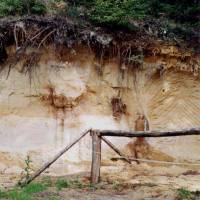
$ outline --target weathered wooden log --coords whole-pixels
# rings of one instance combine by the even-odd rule
[[[23,181],[25,182],[20,183],[21,186],[24,186],[28,184],[34,180],[36,178],[43,172],[48,168],[66,152],[71,148],[85,136],[92,130],[90,129],[82,133],[80,137],[75,140],[75,141],[68,145],[53,158],[42,166],[39,170],[35,172],[33,176],[32,176],[27,180]]]
[[[129,163],[130,164],[131,164],[131,160],[128,159],[130,158],[127,158],[125,154],[124,154],[114,145],[108,140],[104,137],[101,137],[102,140],[111,148],[119,155],[124,158],[123,159],[123,160]]]
[[[91,132],[92,140],[92,158],[91,175],[91,182],[92,184],[96,184],[99,183],[100,179],[100,174],[101,158],[101,138],[102,137],[98,136],[97,132],[93,131]]]
[[[106,130],[102,131],[98,130],[97,131],[100,136],[107,136],[124,137],[170,137],[181,136],[196,135],[200,135],[200,128],[193,128],[189,129],[178,130],[170,131],[129,131],[124,131],[110,130]]]
[[[173,165],[193,166],[200,166],[200,163],[193,163],[181,162],[167,161],[153,160],[149,159],[145,159],[141,158],[142,159],[136,158],[138,159],[131,157],[128,158],[132,161],[137,161],[149,163],[156,163],[160,164]],[[115,157],[111,159],[118,161],[119,160],[123,160],[126,158],[124,157]]]

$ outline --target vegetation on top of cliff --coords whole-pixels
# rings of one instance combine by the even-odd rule
[[[80,26],[86,26],[89,24],[93,26],[99,26],[110,29],[129,31],[137,30],[142,26],[146,32],[153,34],[158,38],[177,41],[180,39],[188,40],[194,46],[198,46],[197,42],[199,41],[200,15],[200,0],[120,0],[2,0],[0,3],[0,17],[30,15],[60,16],[69,18]]]
[[[164,41],[171,42],[180,47],[188,44],[195,49],[200,50],[200,37],[198,29],[199,9],[199,0],[186,1],[174,0],[175,1],[165,0],[70,0],[66,1],[58,0],[2,0],[0,3],[0,16],[7,16],[0,20],[0,61],[1,63],[0,70],[3,69],[3,64],[5,60],[10,62],[8,74],[9,76],[10,69],[18,63],[20,59],[24,60],[22,71],[29,74],[36,68],[40,57],[40,49],[53,42],[57,54],[60,50],[60,46],[64,46],[71,49],[80,44],[88,45],[93,51],[102,66],[105,59],[116,56],[120,61],[120,67],[123,64],[138,67],[142,61],[145,54],[151,54],[152,48],[157,43]],[[6,46],[15,44],[16,50],[11,56],[7,54]],[[35,48],[33,52],[26,51],[28,47]],[[14,18],[6,17],[14,14]]]
[[[37,14],[39,15],[44,14],[47,12],[47,8],[43,1],[39,0],[2,0],[0,3],[0,17],[3,17],[11,15],[16,15]]]
[[[77,7],[82,6],[86,8],[85,15],[86,18],[96,25],[104,26],[110,28],[116,28],[133,30],[138,28],[141,24],[145,24],[147,30],[153,32],[152,26],[158,25],[159,29],[161,29],[162,34],[158,33],[157,37],[162,36],[162,39],[178,40],[180,38],[188,41],[198,37],[199,37],[200,27],[200,1],[198,0],[135,0],[75,0],[72,5]],[[192,44],[195,45],[195,42]]]
[[[78,17],[82,17],[84,15],[93,22],[97,24],[108,25],[125,25],[131,24],[131,20],[139,20],[149,18],[159,18],[163,20],[173,20],[173,22],[178,23],[183,25],[195,27],[200,25],[200,1],[198,0],[133,0],[64,0],[2,0],[0,3],[0,17],[11,15],[16,15],[39,14],[37,15],[52,13],[52,10],[55,10],[57,14],[70,15]],[[60,11],[64,11],[61,13]]]
[[[170,20],[174,20],[174,22],[182,24],[187,24],[193,26],[198,26],[200,18],[200,0],[189,0],[191,1],[185,0],[79,0],[73,1],[77,5],[83,5],[88,8],[87,13],[90,19],[95,22],[99,24],[103,24],[112,23],[120,25],[121,24],[126,24],[131,23],[131,19],[132,20],[151,18],[160,18]]]

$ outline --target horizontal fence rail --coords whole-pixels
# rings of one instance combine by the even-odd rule
[[[106,136],[123,137],[170,137],[181,136],[196,135],[200,135],[200,128],[192,128],[190,129],[177,130],[167,131],[128,131],[110,130],[102,130],[104,131],[98,130],[93,130],[98,133],[99,136]]]

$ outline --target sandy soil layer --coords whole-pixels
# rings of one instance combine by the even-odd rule
[[[92,200],[102,200],[109,199],[113,200],[118,199],[133,200],[144,200],[142,199],[154,200],[152,199],[160,200],[164,199],[171,200],[177,199],[177,190],[180,188],[186,188],[191,191],[200,191],[200,170],[196,167],[168,166],[153,166],[145,164],[136,165],[135,163],[131,165],[125,164],[119,160],[115,165],[106,165],[102,166],[101,171],[101,183],[97,185],[96,189],[92,188],[77,189],[69,188],[63,189],[59,192],[53,187],[43,192],[36,195],[34,199],[43,199],[49,197],[55,196],[59,199],[67,200],[65,199],[74,200],[78,199],[85,200],[85,199]],[[13,186],[19,178],[13,174],[7,175],[0,174],[0,188],[9,188]],[[55,181],[60,178],[63,178],[67,180],[73,179],[77,179],[77,178],[83,182],[88,182],[90,175],[89,171],[86,173],[80,173],[63,177],[51,177],[52,180]],[[38,181],[42,180],[43,177],[39,177]]]

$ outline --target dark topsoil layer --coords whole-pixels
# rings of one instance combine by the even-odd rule
[[[32,47],[35,49],[40,49],[41,47],[51,43],[57,46],[63,45],[67,48],[72,48],[75,46],[82,44],[88,45],[89,48],[93,50],[97,57],[101,58],[109,56],[118,56],[123,63],[131,62],[127,59],[133,56],[139,56],[149,54],[151,53],[151,48],[157,44],[169,43],[177,46],[181,48],[193,48],[195,53],[198,53],[200,48],[200,33],[193,33],[184,40],[179,40],[178,37],[171,37],[165,33],[160,25],[159,21],[133,22],[135,23],[135,30],[129,30],[116,28],[112,30],[104,27],[95,27],[89,23],[77,24],[70,19],[58,17],[47,17],[27,16],[25,17],[21,17],[17,19],[0,19],[0,62],[2,63],[6,61],[9,56],[6,47],[14,44],[16,46],[15,59],[19,59],[26,51],[27,47]]]

